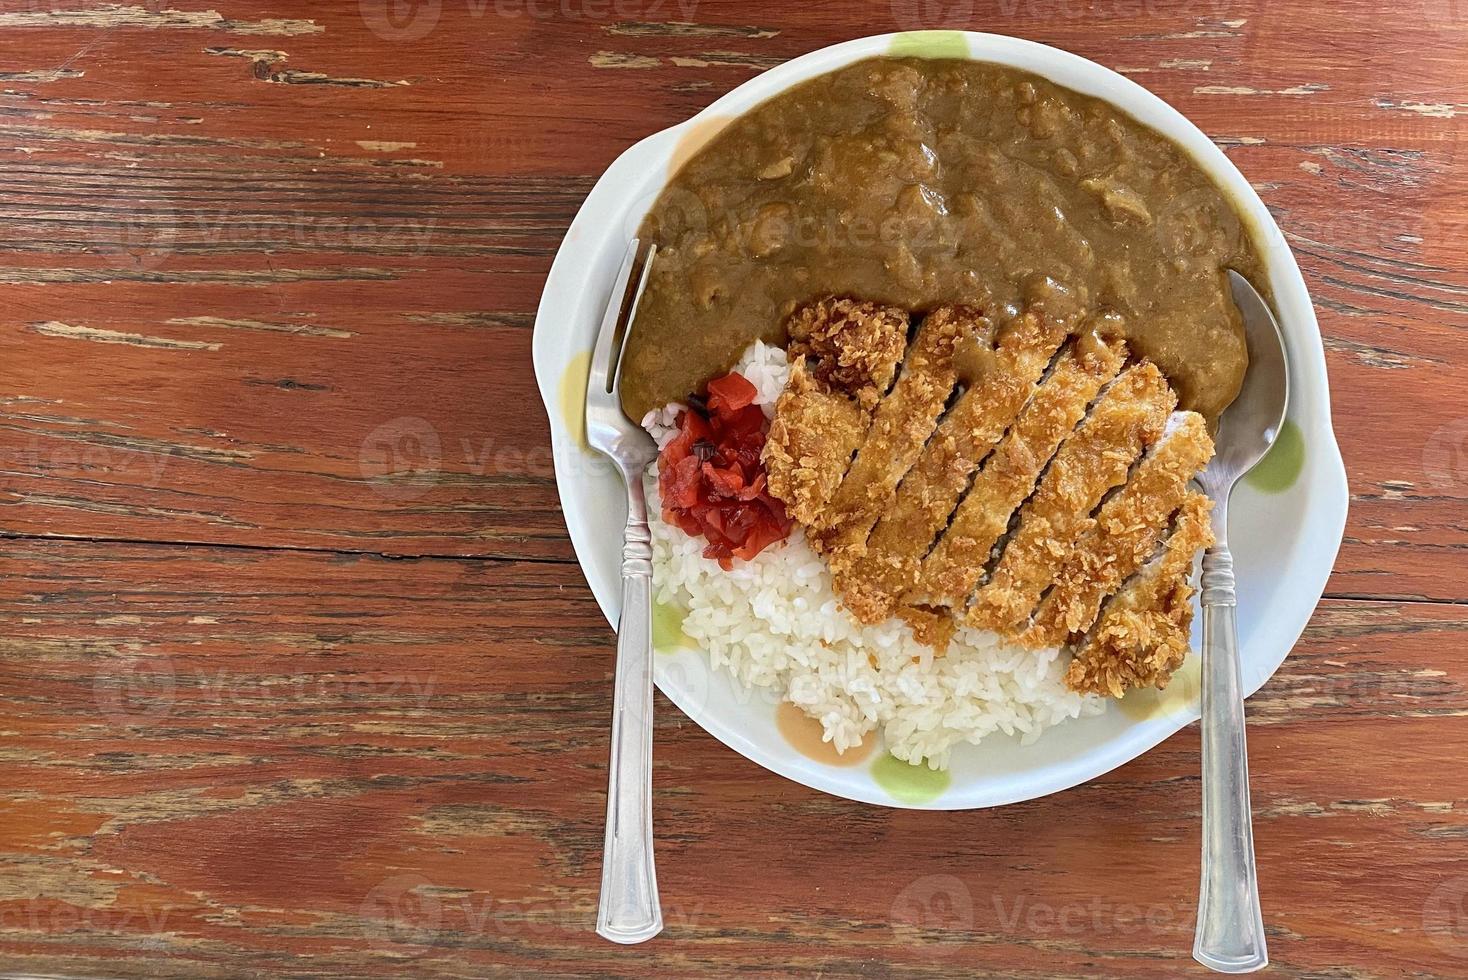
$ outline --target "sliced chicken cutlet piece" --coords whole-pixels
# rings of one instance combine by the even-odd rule
[[[947,530],[923,562],[908,600],[954,607],[960,613],[984,571],[993,547],[1008,527],[1013,511],[1026,500],[1049,460],[1082,419],[1096,394],[1121,370],[1126,354],[1125,345],[1087,340],[1069,347],[1020,413],[1018,420],[980,471]]]
[[[1174,412],[1161,438],[1138,466],[1128,482],[1102,506],[1094,525],[1081,535],[1037,610],[1033,625],[1018,639],[1031,647],[1058,646],[1091,627],[1105,598],[1112,593],[1148,559],[1167,530],[1170,519],[1184,499],[1189,482],[1211,458],[1214,448],[1203,417],[1193,412]]]
[[[915,465],[901,482],[893,508],[881,517],[868,540],[865,555],[834,584],[855,617],[863,623],[877,623],[891,615],[900,598],[915,585],[920,564],[957,505],[975,468],[989,455],[1026,402],[1067,333],[1064,324],[1030,311],[1007,324],[992,348],[985,336],[969,352],[959,351],[960,380],[967,388],[938,426]]]
[[[811,303],[794,311],[787,322],[788,344],[787,353],[791,361],[801,358],[815,358],[814,376],[831,389],[852,396],[868,414],[891,386],[906,349],[910,322],[906,310],[846,298],[830,298]]]
[[[1172,531],[1159,553],[1106,604],[1097,623],[1075,653],[1066,675],[1066,684],[1076,691],[1121,697],[1128,688],[1149,686],[1163,687],[1187,655],[1192,614],[1190,575],[1197,552],[1214,543],[1209,519],[1211,503],[1202,493],[1188,492],[1177,514]]]
[[[1012,636],[1024,629],[1045,587],[1052,581],[1077,539],[1095,523],[1090,514],[1108,491],[1124,482],[1137,456],[1160,437],[1177,397],[1155,365],[1145,361],[1125,370],[1100,398],[1090,415],[1064,442],[1041,481],[1039,489],[1021,510],[1018,529],[1002,554],[990,581],[976,593],[967,615],[969,624]]]
[[[890,386],[906,347],[909,317],[903,309],[832,297],[796,309],[787,322],[791,379],[778,401],[763,454],[771,493],[785,504],[790,515],[813,531],[824,530],[833,514],[827,509],[870,425],[873,408]]]
[[[786,505],[787,514],[804,525],[818,529],[828,512],[826,507],[845,474],[853,453],[862,444],[870,419],[853,398],[831,389],[810,374],[802,357],[793,360],[789,382],[777,402],[762,455],[770,492]]]
[[[922,451],[957,383],[955,352],[959,346],[983,335],[989,322],[976,310],[965,307],[948,307],[935,310],[923,319],[894,387],[877,406],[870,429],[863,444],[831,502],[830,531],[822,535],[821,546],[827,552],[834,575],[838,576],[864,553],[867,538],[878,517],[892,507],[895,490]]]

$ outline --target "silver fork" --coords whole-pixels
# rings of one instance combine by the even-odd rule
[[[619,623],[606,823],[597,934],[622,945],[644,942],[659,933],[663,926],[655,874],[651,805],[652,717],[653,698],[651,617],[652,585],[652,548],[642,476],[658,454],[653,438],[621,410],[621,353],[630,332],[657,247],[652,245],[638,272],[639,241],[634,238],[615,281],[593,353],[586,399],[586,428],[588,443],[615,462],[627,486],[628,516],[624,534],[621,617]],[[636,271],[636,289],[629,298],[627,289]]]

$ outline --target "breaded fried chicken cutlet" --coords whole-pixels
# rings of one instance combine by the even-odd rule
[[[852,397],[868,415],[891,386],[906,349],[910,319],[905,310],[847,299],[829,299],[797,309],[788,322],[789,344],[787,353],[791,360],[802,359],[814,361],[814,376],[828,388]]]
[[[1076,650],[1065,678],[1074,690],[1120,697],[1130,687],[1163,687],[1187,654],[1192,612],[1191,597],[1194,590],[1188,579],[1197,553],[1215,540],[1209,522],[1210,500],[1199,492],[1189,492],[1185,498],[1160,554],[1124,585],[1106,604],[1095,627]]]
[[[1089,515],[1107,491],[1125,482],[1131,465],[1141,451],[1159,438],[1177,397],[1155,366],[1144,362],[1125,370],[1103,395],[1090,416],[1060,448],[1031,501],[1021,510],[1019,528],[1003,553],[990,581],[977,592],[968,611],[968,623],[1010,636],[1022,631],[1042,592],[1051,581],[1077,538],[1093,523]]]
[[[788,354],[792,366],[789,384],[779,400],[762,455],[771,491],[785,503],[788,513],[812,532],[830,527],[829,506],[870,426],[874,408],[889,389],[906,348],[909,318],[904,310],[845,299],[831,299],[800,308],[790,317]]]
[[[1147,559],[1166,530],[1166,521],[1182,502],[1189,481],[1213,455],[1213,444],[1201,415],[1191,412],[1177,412],[1171,417],[1160,441],[1153,447],[1126,485],[1102,507],[1091,527],[1079,539],[1055,579],[1055,584],[1038,606],[1032,626],[1019,638],[1027,645],[1038,647],[1060,645],[1090,628],[1104,600]]]
[[[794,360],[787,386],[778,401],[763,453],[770,491],[783,501],[790,516],[808,528],[821,529],[827,516],[826,506],[840,484],[850,460],[864,438],[870,419],[856,399],[834,390],[812,375],[803,358]]]
[[[892,508],[898,484],[923,451],[958,381],[955,355],[962,345],[979,342],[989,323],[975,310],[960,307],[938,309],[922,319],[899,375],[890,392],[877,405],[868,434],[829,505],[828,530],[820,535],[821,548],[828,556],[834,575],[839,576],[865,553],[867,537],[880,516]]]
[[[984,353],[982,375],[966,378],[967,386],[924,448],[916,464],[903,479],[893,507],[880,518],[868,540],[865,553],[835,584],[858,621],[875,624],[891,615],[901,598],[917,584],[918,570],[933,541],[944,528],[978,465],[986,459],[1024,406],[1065,335],[1064,329],[1053,321],[1033,313],[1018,318],[1001,333],[993,346],[976,336],[974,345]]]
[[[1192,411],[1175,411],[1178,395],[1154,363],[1136,357],[1122,341],[1095,329],[1107,320],[1052,316],[1040,305],[994,315],[966,306],[939,307],[917,318],[898,308],[847,299],[828,299],[797,309],[789,319],[791,378],[776,407],[763,453],[769,486],[829,565],[834,589],[851,616],[867,625],[901,617],[917,640],[941,654],[961,626],[985,629],[1026,647],[1066,647],[1073,652],[1066,682],[1077,691],[1119,696],[1130,687],[1164,684],[1187,651],[1193,558],[1211,541],[1207,499],[1187,487],[1214,453],[1206,422]]]
[[[914,590],[914,598],[963,610],[988,561],[990,554],[1010,523],[1012,513],[1027,499],[1042,471],[1083,416],[1096,393],[1121,370],[1125,348],[1120,342],[1073,346],[1065,352],[1046,381],[1032,397],[994,455],[983,468],[954,516],[948,530],[925,560]]]

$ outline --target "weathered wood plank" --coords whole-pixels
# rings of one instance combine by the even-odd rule
[[[442,0],[296,5],[237,0],[205,4],[0,4],[0,623],[0,866],[0,971],[69,976],[759,974],[1172,978],[1188,971],[1197,851],[1197,739],[1191,730],[1089,787],[995,812],[923,815],[856,806],[787,783],[738,758],[660,701],[656,803],[668,934],[639,951],[613,949],[590,936],[601,836],[611,637],[570,562],[528,355],[533,312],[555,247],[597,174],[636,139],[680,121],[759,70],[835,40],[907,28],[966,28],[1032,37],[1114,66],[1175,104],[1226,149],[1279,217],[1316,299],[1354,500],[1331,593],[1434,601],[1325,601],[1291,660],[1250,704],[1259,847],[1275,974],[1295,978],[1465,974],[1463,791],[1452,764],[1468,742],[1462,668],[1468,577],[1468,278],[1466,9],[1460,0],[1415,0],[1385,17],[1376,3],[999,0],[755,6],[724,0]]]
[[[572,568],[559,564],[374,558],[218,548],[9,541],[0,550],[0,684],[6,692],[6,746],[0,758],[0,859],[10,870],[0,891],[0,960],[39,973],[194,976],[301,970],[350,974],[481,975],[487,970],[617,974],[821,970],[834,975],[977,975],[1174,977],[1187,966],[1197,859],[1197,736],[1192,728],[1095,784],[1012,808],[959,814],[882,811],[811,792],[742,761],[660,700],[655,801],[668,934],[634,956],[594,939],[612,637]],[[1462,786],[1434,766],[1406,762],[1453,755],[1468,741],[1468,690],[1441,657],[1468,639],[1468,606],[1328,600],[1293,657],[1249,707],[1261,870],[1276,971],[1282,976],[1378,975],[1383,964],[1429,978],[1459,976],[1464,949],[1443,904],[1468,877]]]

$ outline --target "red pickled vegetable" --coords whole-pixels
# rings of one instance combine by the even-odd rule
[[[718,415],[730,411],[742,409],[753,404],[757,391],[754,385],[736,371],[712,381],[708,385],[708,404],[711,414]]]
[[[664,521],[707,540],[704,556],[718,561],[725,570],[732,568],[733,559],[750,560],[766,547],[786,539],[794,525],[781,502],[767,492],[767,477],[760,457],[769,427],[761,409],[753,403],[758,390],[740,374],[733,372],[708,384],[708,418],[693,409],[679,415],[679,432],[660,453],[658,474]]]

